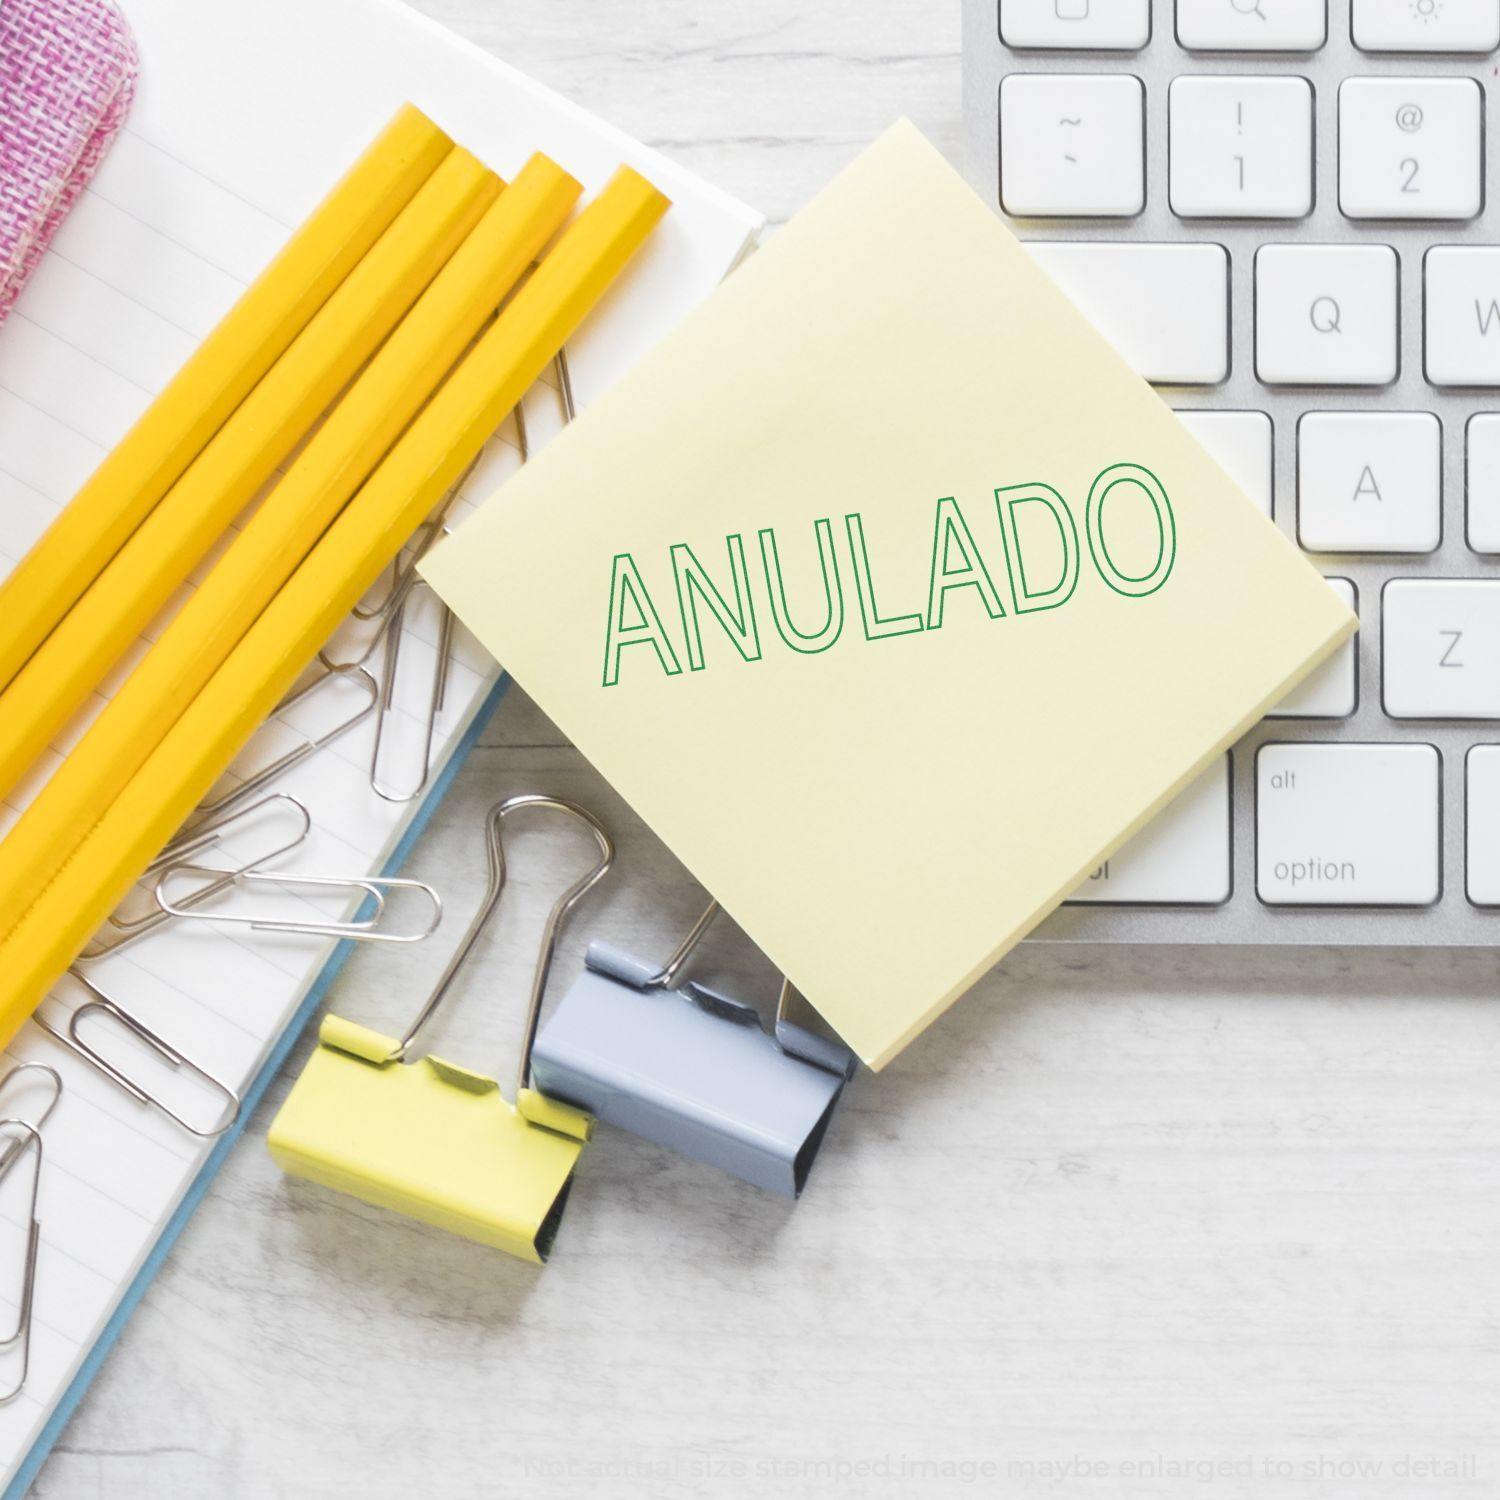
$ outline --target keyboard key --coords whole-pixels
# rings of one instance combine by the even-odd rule
[[[1436,247],[1428,251],[1424,265],[1426,321],[1425,340],[1426,375],[1430,382],[1444,386],[1500,387],[1500,249],[1492,246]]]
[[[1395,252],[1385,246],[1270,245],[1261,248],[1256,257],[1256,360],[1259,379],[1272,385],[1384,385],[1394,381],[1398,373],[1398,272]]]
[[[1228,255],[1220,245],[1083,242],[1032,242],[1027,246],[1050,276],[1145,379],[1161,384],[1208,385],[1221,383],[1229,373],[1228,321],[1229,315]]]
[[[1345,718],[1355,713],[1357,702],[1357,636],[1339,647],[1331,658],[1317,669],[1279,703],[1271,718]],[[1351,581],[1340,578],[1329,578],[1328,582],[1344,604],[1358,613],[1357,592]]]
[[[1500,554],[1500,414],[1477,414],[1469,420],[1466,436],[1467,541],[1475,552]]]
[[[1150,40],[1150,0],[1000,0],[1000,33],[1005,44],[1014,48],[1120,50],[1139,50]]]
[[[1475,745],[1469,749],[1466,759],[1466,880],[1468,899],[1477,905],[1500,906],[1500,745]]]
[[[1069,900],[1079,904],[1178,904],[1217,905],[1227,900],[1232,892],[1229,757],[1225,757],[1173,800],[1153,821],[1091,875]]]
[[[1355,45],[1370,52],[1409,52],[1484,53],[1500,47],[1500,0],[1352,0],[1352,26]]]
[[[1354,218],[1403,219],[1470,219],[1482,212],[1483,94],[1473,79],[1352,78],[1342,84],[1339,94],[1340,145],[1339,154],[1340,205],[1344,214]]]
[[[1018,216],[1132,216],[1145,207],[1144,88],[1134,76],[1010,75],[1002,81],[1000,97],[1001,197],[1006,212]]]
[[[1251,411],[1243,412],[1178,410],[1177,415],[1193,436],[1268,518],[1272,515],[1273,487],[1273,447],[1272,424],[1267,413]]]
[[[1396,718],[1500,719],[1500,581],[1395,579],[1384,585],[1382,611],[1383,698],[1386,713]]]
[[[1324,46],[1327,36],[1326,0],[1177,0],[1177,32],[1180,45],[1195,50],[1271,51],[1314,51]]]
[[[1177,77],[1170,88],[1170,198],[1173,211],[1183,217],[1297,218],[1310,214],[1313,204],[1313,98],[1311,86],[1304,78]]]
[[[1266,904],[1301,906],[1425,906],[1437,901],[1441,890],[1440,857],[1441,769],[1437,750],[1426,744],[1264,744],[1257,755],[1257,892]]]
[[[1301,546],[1312,551],[1369,553],[1422,553],[1434,551],[1441,541],[1441,428],[1436,417],[1428,413],[1306,413],[1298,425],[1298,533]]]

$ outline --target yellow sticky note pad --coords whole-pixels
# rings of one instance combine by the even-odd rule
[[[1241,493],[914,128],[902,123],[864,154],[642,364],[539,455],[424,565],[426,576],[496,656],[864,1060],[881,1067],[1355,629],[1355,619],[1294,548]]]

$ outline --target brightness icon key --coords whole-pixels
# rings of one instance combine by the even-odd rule
[[[1355,45],[1366,52],[1484,54],[1500,48],[1500,0],[1352,0],[1352,28]]]

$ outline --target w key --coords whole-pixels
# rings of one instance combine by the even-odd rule
[[[1500,387],[1500,248],[1490,245],[1434,246],[1425,257],[1426,369],[1427,379],[1438,386]]]
[[[1385,712],[1396,718],[1500,719],[1500,580],[1436,580],[1401,579],[1387,582],[1383,596],[1383,691]]]

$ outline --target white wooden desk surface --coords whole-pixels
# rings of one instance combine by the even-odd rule
[[[280,1176],[262,1143],[287,1081],[274,1088],[56,1450],[34,1491],[46,1497],[552,1495],[563,1497],[1043,1495],[1105,1500],[1187,1496],[1426,1500],[1500,1495],[1500,985],[1491,955],[1032,950],[1022,950],[882,1076],[853,1085],[802,1203],[793,1208],[610,1131],[586,1155],[552,1263],[544,1272]],[[423,0],[433,14],[783,220],[893,117],[905,112],[955,155],[959,129],[957,0]],[[519,693],[504,705],[422,846],[413,869],[450,893],[455,929],[482,882],[477,825],[491,800],[522,789],[579,797],[605,817],[621,842],[621,876],[579,925],[653,953],[667,952],[703,900],[690,879]],[[445,1052],[508,1076],[536,922],[571,849],[523,838],[516,849],[517,898],[442,1039]],[[341,1013],[397,1028],[445,955],[359,956],[334,994]],[[769,994],[773,979],[742,940],[722,956],[751,992]],[[578,928],[559,960],[563,977],[579,964]]]

